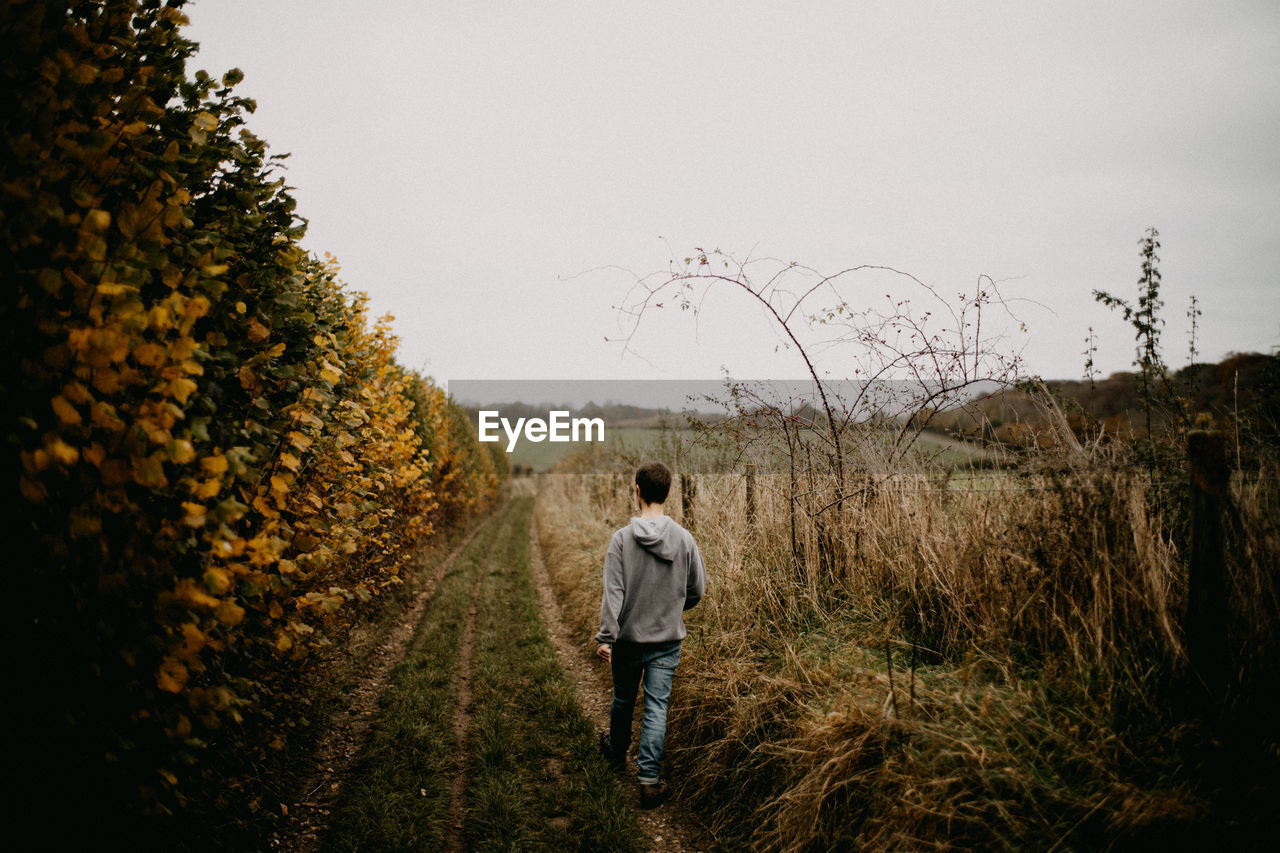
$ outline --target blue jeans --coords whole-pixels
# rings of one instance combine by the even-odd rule
[[[611,665],[614,689],[610,712],[610,739],[615,755],[624,758],[631,743],[632,721],[639,687],[643,676],[644,709],[638,748],[638,779],[642,782],[656,782],[659,777],[666,730],[667,711],[674,673],[680,659],[681,640],[660,643],[636,643],[621,641],[613,644]]]

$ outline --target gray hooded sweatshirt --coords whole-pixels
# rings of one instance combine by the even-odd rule
[[[655,518],[632,518],[631,523],[613,534],[604,562],[601,626],[595,638],[601,644],[612,644],[620,640],[645,643],[681,640],[687,635],[682,613],[696,605],[704,594],[706,579],[704,564],[692,534],[666,515]]]

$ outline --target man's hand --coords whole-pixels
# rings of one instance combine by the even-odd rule
[[[611,663],[611,655],[612,647],[608,644],[599,644],[596,652],[597,656],[607,663]]]

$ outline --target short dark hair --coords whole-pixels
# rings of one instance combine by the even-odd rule
[[[662,504],[667,498],[671,483],[671,474],[668,468],[660,462],[648,462],[638,468],[635,475],[635,483],[639,486],[641,498],[648,504]]]

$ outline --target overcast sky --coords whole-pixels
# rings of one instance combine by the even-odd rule
[[[238,91],[260,104],[251,125],[277,153],[290,152],[287,176],[309,225],[306,247],[338,256],[347,283],[370,294],[375,313],[393,312],[405,363],[440,378],[686,378],[799,376],[801,363],[774,351],[775,338],[761,312],[727,290],[710,299],[698,321],[670,310],[647,315],[628,355],[614,342],[627,278],[607,265],[646,274],[696,246],[794,260],[828,272],[864,262],[903,269],[947,293],[972,292],[980,274],[997,279],[1028,331],[1008,327],[1030,370],[1051,378],[1081,377],[1085,335],[1094,326],[1102,373],[1130,367],[1133,336],[1119,316],[1093,303],[1094,287],[1133,299],[1140,270],[1138,242],[1148,225],[1161,230],[1168,362],[1186,364],[1188,297],[1199,297],[1202,359],[1280,346],[1280,2],[812,2],[365,2],[304,0],[203,0],[188,6],[198,66],[218,74],[237,66],[247,74]],[[854,301],[884,299],[884,281],[854,279],[846,293]],[[824,356],[839,375],[842,355]]]

